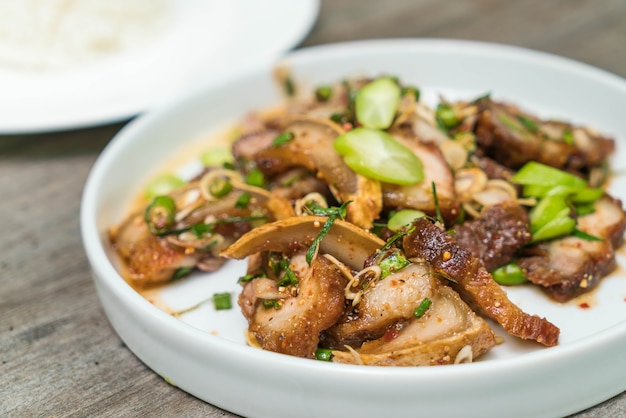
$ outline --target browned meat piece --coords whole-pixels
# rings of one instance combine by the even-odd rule
[[[469,362],[487,351],[496,344],[494,334],[488,324],[468,307],[454,290],[444,285],[439,285],[433,290],[431,307],[422,317],[409,319],[379,339],[365,342],[359,349],[347,351],[333,350],[333,362],[381,366],[430,366]]]
[[[293,296],[286,292],[281,299],[277,288],[272,286],[269,279],[255,279],[247,284],[240,296],[239,303],[249,322],[249,330],[263,349],[275,352],[313,359],[318,345],[320,333],[336,322],[343,312],[344,304],[344,291],[347,281],[336,266],[324,257],[316,257],[309,268],[302,254],[292,258],[290,265],[299,280],[297,295]],[[262,300],[278,300],[279,308],[265,307]],[[259,286],[256,281],[263,280]]]
[[[230,257],[241,258],[251,255],[248,272],[264,271],[269,278],[257,278],[246,284],[240,299],[240,305],[250,325],[249,330],[256,341],[265,349],[311,358],[314,343],[324,346],[329,340],[320,341],[316,332],[323,336],[327,334],[324,329],[335,323],[340,323],[333,332],[336,337],[333,362],[396,366],[421,366],[452,363],[456,361],[468,361],[482,354],[495,344],[494,334],[486,322],[475,315],[453,290],[444,285],[427,263],[418,263],[406,267],[380,280],[380,275],[366,276],[362,273],[375,271],[380,266],[372,266],[352,278],[352,272],[361,270],[369,258],[383,246],[384,242],[374,235],[342,220],[337,220],[320,244],[319,251],[310,268],[302,260],[302,252],[318,232],[324,218],[305,216],[279,221],[256,228],[248,233],[222,254]],[[291,258],[291,267],[301,279],[295,297],[291,286],[281,290],[273,276],[274,271],[267,268],[267,251],[298,255]],[[424,299],[430,299],[432,304],[422,316],[416,318],[414,312]],[[277,310],[264,308],[261,300],[279,300],[283,306]],[[357,339],[357,335],[363,338],[380,338],[365,342]],[[352,342],[353,347],[347,348],[342,343]],[[298,331],[297,327],[304,327],[304,332]],[[338,314],[335,308],[341,304]],[[340,271],[342,279],[336,278]]]
[[[414,139],[408,139],[403,137],[395,136],[398,140],[414,152],[420,159],[424,166],[424,179],[419,183],[408,185],[383,184],[383,203],[385,207],[396,208],[407,208],[420,210],[432,216],[436,216],[436,207],[432,184],[435,183],[439,209],[446,223],[453,223],[458,217],[460,212],[458,199],[456,197],[454,182],[454,176],[440,149],[434,144],[424,144]]]
[[[475,156],[472,160],[476,164],[478,168],[485,172],[485,173],[489,179],[499,179],[503,180],[508,181],[512,178],[515,173],[515,171],[502,165],[496,161],[490,158],[486,157],[479,157]]]
[[[200,258],[206,257],[206,253],[195,252],[191,253],[186,253],[183,248],[172,245],[164,238],[160,238],[150,233],[143,218],[143,214],[134,214],[117,227],[112,229],[109,234],[113,246],[124,263],[126,270],[126,276],[133,284],[144,286],[170,280],[177,269],[182,268],[194,267]]]
[[[595,204],[595,213],[578,218],[578,228],[589,234],[604,240],[600,241],[592,241],[571,236],[534,245],[525,251],[526,255],[519,260],[519,264],[531,282],[544,287],[552,298],[560,302],[564,302],[590,290],[598,284],[601,278],[613,271],[616,266],[615,255],[615,250],[622,245],[624,233],[626,228],[626,217],[620,202],[609,197],[604,197]]]
[[[397,324],[413,318],[413,314],[419,303],[426,298],[432,298],[434,288],[439,284],[429,265],[425,263],[414,263],[389,276],[370,285],[363,295],[355,310],[350,309],[340,321],[326,332],[324,344],[331,348],[342,349],[346,344],[357,348],[363,341],[380,338]]]
[[[273,141],[280,133],[278,130],[266,129],[242,135],[233,143],[232,150],[233,155],[236,160],[244,159],[245,160],[253,160],[255,155],[261,151],[268,148],[272,145]]]
[[[332,144],[335,138],[343,132],[339,126],[329,121],[301,116],[292,119],[285,127],[285,132],[291,132],[295,138],[283,145],[269,148],[255,155],[255,161],[259,169],[270,175],[278,174],[294,166],[300,166],[316,173],[319,178],[326,182],[337,199],[341,202],[352,201],[347,209],[348,213],[347,218],[356,225],[366,229],[371,228],[374,220],[378,218],[382,205],[382,196],[380,183],[355,173],[345,164],[342,157],[334,151]]]
[[[531,339],[547,346],[552,346],[558,344],[559,328],[543,318],[532,316],[524,312],[516,305],[509,300],[506,294],[494,280],[477,257],[472,256],[468,250],[458,244],[453,237],[444,230],[426,219],[422,218],[414,221],[414,231],[404,237],[403,242],[404,249],[407,256],[423,259],[430,263],[437,272],[452,280],[451,286],[457,290],[463,298],[467,302],[477,311],[495,320],[509,333],[524,339]]]
[[[301,198],[311,193],[317,193],[323,196],[327,202],[334,202],[334,198],[331,193],[327,184],[306,170],[301,168],[296,168],[281,174],[272,179],[267,188],[275,195],[293,201]]]
[[[178,269],[185,268],[188,273],[193,267],[206,271],[215,271],[224,261],[219,259],[219,251],[233,243],[237,238],[252,228],[254,224],[245,218],[254,215],[263,215],[267,219],[257,219],[260,222],[293,217],[293,209],[288,201],[260,188],[251,186],[232,178],[233,189],[225,196],[218,198],[207,198],[202,191],[210,187],[205,183],[213,176],[225,170],[208,171],[200,180],[193,181],[169,194],[175,202],[175,209],[174,221],[168,234],[161,236],[151,233],[144,219],[143,212],[132,214],[119,225],[109,231],[110,239],[126,267],[126,278],[136,286],[152,285],[170,280]],[[236,202],[246,192],[251,198],[247,207],[238,209]],[[189,229],[200,224],[206,225],[208,230],[198,235]]]
[[[565,123],[543,122],[532,116],[523,113],[516,107],[486,99],[479,101],[479,116],[475,129],[477,144],[481,152],[510,168],[517,169],[527,162],[533,160],[565,170],[586,173],[589,169],[605,160],[614,149],[614,141],[584,128],[575,127]],[[565,136],[566,131],[571,134],[571,138]],[[523,119],[531,123],[522,123]]]
[[[508,203],[490,207],[482,213],[480,218],[463,223],[454,227],[454,239],[473,256],[480,259],[487,271],[491,271],[496,268],[509,262],[517,250],[531,241],[530,225],[526,210],[514,203]]]

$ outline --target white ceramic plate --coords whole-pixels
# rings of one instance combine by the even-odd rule
[[[146,42],[144,48],[134,48],[85,65],[60,71],[20,71],[7,67],[0,67],[0,89],[2,96],[0,104],[0,134],[26,133],[75,128],[123,120],[167,100],[200,81],[213,79],[222,80],[224,76],[273,59],[299,42],[308,32],[316,19],[320,0],[210,0],[167,0],[171,13],[162,31],[156,33],[154,42]]]
[[[506,341],[474,364],[424,368],[383,368],[332,364],[271,353],[246,346],[242,335],[247,324],[238,309],[217,312],[208,303],[177,320],[134,292],[119,275],[104,232],[126,214],[131,201],[150,177],[210,147],[207,134],[228,125],[250,110],[278,103],[280,94],[268,68],[210,86],[133,122],[110,143],[95,165],[85,188],[81,217],[82,234],[100,297],[111,323],[130,349],[156,372],[184,390],[212,404],[245,416],[270,417],[416,416],[451,417],[558,417],[582,410],[626,390],[626,277],[622,268],[602,282],[599,290],[575,302],[558,305],[532,287],[510,289],[510,298],[528,312],[547,317],[562,329],[560,346],[546,349],[502,334]],[[622,174],[626,166],[626,125],[618,109],[626,109],[626,82],[619,77],[570,60],[518,48],[470,42],[435,40],[392,40],[343,44],[299,50],[284,59],[298,82],[309,87],[350,76],[390,73],[421,88],[426,99],[432,101],[442,92],[449,98],[472,98],[490,91],[495,99],[506,99],[540,115],[563,118],[582,124],[589,124],[619,140],[614,166]],[[153,301],[179,310],[208,298],[215,292],[238,292],[237,278],[246,270],[242,262],[229,262],[225,269],[214,275],[198,274],[163,291]],[[626,200],[624,181],[621,175],[612,184],[612,193]],[[619,264],[626,265],[620,254]]]

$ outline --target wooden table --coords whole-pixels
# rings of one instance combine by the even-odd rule
[[[0,337],[1,377],[0,416],[234,416],[201,401],[168,384],[139,361],[112,330],[99,303],[79,235],[79,204],[85,179],[98,154],[124,123],[66,132],[17,136],[0,136],[0,272]],[[515,1],[480,0],[464,1],[409,0],[323,0],[318,23],[301,46],[368,38],[413,37],[473,39],[518,45],[562,55],[626,76],[626,0],[537,0]],[[626,417],[626,392],[582,413],[576,417]]]

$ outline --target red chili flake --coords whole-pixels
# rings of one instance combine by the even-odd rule
[[[385,342],[389,342],[393,340],[398,337],[398,331],[394,330],[392,330],[387,332],[386,332],[383,337]]]
[[[583,309],[587,309],[591,307],[590,306],[587,302],[584,302],[579,304],[579,307]]]

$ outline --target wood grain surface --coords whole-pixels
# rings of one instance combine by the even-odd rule
[[[125,123],[64,132],[28,135],[0,136],[0,375],[0,416],[77,416],[147,416],[230,417],[234,415],[207,404],[168,384],[144,365],[128,350],[109,325],[97,297],[79,235],[79,211],[82,188],[91,167],[101,150]],[[518,45],[570,57],[626,77],[626,0],[536,0],[514,1],[483,0],[453,1],[423,0],[323,0],[319,20],[300,47],[348,40],[403,37],[472,39]],[[626,397],[625,393],[581,413],[575,417],[626,417]]]

